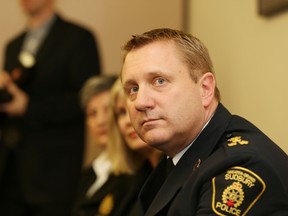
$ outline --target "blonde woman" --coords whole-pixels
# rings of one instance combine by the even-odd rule
[[[111,169],[115,175],[130,174],[133,178],[131,185],[125,196],[115,215],[121,216],[136,215],[136,202],[138,194],[147,177],[153,169],[158,163],[163,154],[157,150],[149,146],[139,138],[131,124],[130,118],[126,108],[125,98],[120,79],[118,79],[111,90],[111,107],[109,117],[109,144],[107,147],[108,156],[112,162]]]

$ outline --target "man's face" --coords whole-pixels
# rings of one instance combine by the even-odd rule
[[[124,62],[122,70],[122,79],[127,99],[127,105],[133,126],[142,139],[148,144],[157,148],[163,151],[168,155],[173,156],[193,141],[200,131],[205,123],[205,115],[202,100],[202,95],[203,89],[200,81],[196,83],[191,79],[188,68],[181,59],[176,47],[172,41],[158,41],[132,51],[128,53]]]
[[[21,4],[25,12],[30,15],[36,15],[42,11],[47,7],[50,7],[53,3],[54,0],[21,0]]]

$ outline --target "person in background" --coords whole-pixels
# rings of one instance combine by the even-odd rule
[[[138,194],[143,183],[152,170],[157,164],[162,154],[161,152],[150,147],[138,137],[131,125],[124,101],[122,85],[119,79],[112,85],[115,79],[114,76],[102,76],[90,78],[84,85],[81,91],[81,103],[86,115],[86,120],[87,128],[96,145],[101,146],[98,155],[93,161],[91,166],[83,170],[82,180],[80,185],[78,197],[72,213],[73,216],[90,216],[94,215],[119,216],[132,216],[137,209],[136,202]]]
[[[98,155],[106,149],[108,140],[108,116],[110,96],[110,91],[113,85],[117,78],[117,75],[102,75],[98,76],[94,76],[88,79],[84,84],[79,94],[81,107],[85,114],[86,138],[85,142],[86,144],[84,161],[86,161],[83,165],[84,170],[87,166],[91,167],[92,163]]]
[[[90,30],[65,20],[60,15],[56,10],[56,0],[20,0],[21,5],[27,17],[27,24],[25,30],[7,43],[4,59],[4,67],[0,74],[0,104],[1,122],[0,126],[1,152],[6,152],[4,161],[0,160],[3,168],[0,183],[0,215],[35,216],[62,216],[69,215],[73,204],[81,170],[83,156],[84,116],[78,102],[78,92],[85,81],[90,77],[101,73],[100,59],[95,38]]]
[[[114,175],[112,172],[112,162],[107,153],[107,146],[109,146],[109,118],[110,90],[117,77],[112,75],[103,75],[99,76],[94,76],[87,80],[80,91],[80,95],[81,105],[85,113],[86,119],[86,128],[88,133],[88,137],[91,139],[90,143],[97,146],[97,151],[91,164],[85,166],[83,170],[77,197],[72,213],[73,216],[112,215],[111,213],[117,209],[129,186],[130,180],[130,176],[126,175]],[[86,152],[91,151],[96,151],[92,146],[87,146]]]
[[[141,139],[139,137],[132,126],[127,110],[125,100],[125,96],[120,79],[118,79],[111,90],[111,106],[109,118],[109,133],[110,131],[108,150],[108,155],[112,162],[112,170],[115,175],[124,174],[128,174],[132,176],[132,179],[130,183],[130,187],[127,191],[119,207],[114,215],[121,216],[134,216],[138,214],[136,200],[141,188],[147,178],[152,171],[158,164],[162,156],[162,152],[149,146]]]
[[[134,35],[124,46],[124,59],[122,68],[121,77],[127,99],[127,106],[132,123],[139,136],[148,144],[164,152],[168,157],[162,160],[145,183],[139,195],[140,212],[136,215],[156,216],[226,215],[288,215],[288,158],[286,153],[281,149],[253,124],[241,117],[231,114],[220,101],[220,93],[217,87],[214,69],[207,48],[200,40],[189,34],[176,30],[165,28],[152,30],[140,35]],[[166,172],[166,165],[171,161],[174,166],[170,172]]]

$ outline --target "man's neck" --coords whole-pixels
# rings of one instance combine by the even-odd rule
[[[48,8],[36,14],[29,15],[28,22],[28,28],[32,29],[37,28],[52,18],[54,14],[53,8]]]

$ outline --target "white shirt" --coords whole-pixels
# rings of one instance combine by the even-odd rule
[[[95,192],[106,182],[111,172],[111,168],[112,164],[111,163],[108,159],[106,154],[104,153],[102,153],[93,161],[92,166],[92,167],[97,177],[95,182],[91,185],[86,194],[87,197],[92,197]]]
[[[37,28],[33,29],[28,29],[23,45],[22,50],[23,51],[27,52],[35,56],[41,44],[49,32],[50,28],[54,22],[56,18],[55,15],[53,17],[43,24]]]

